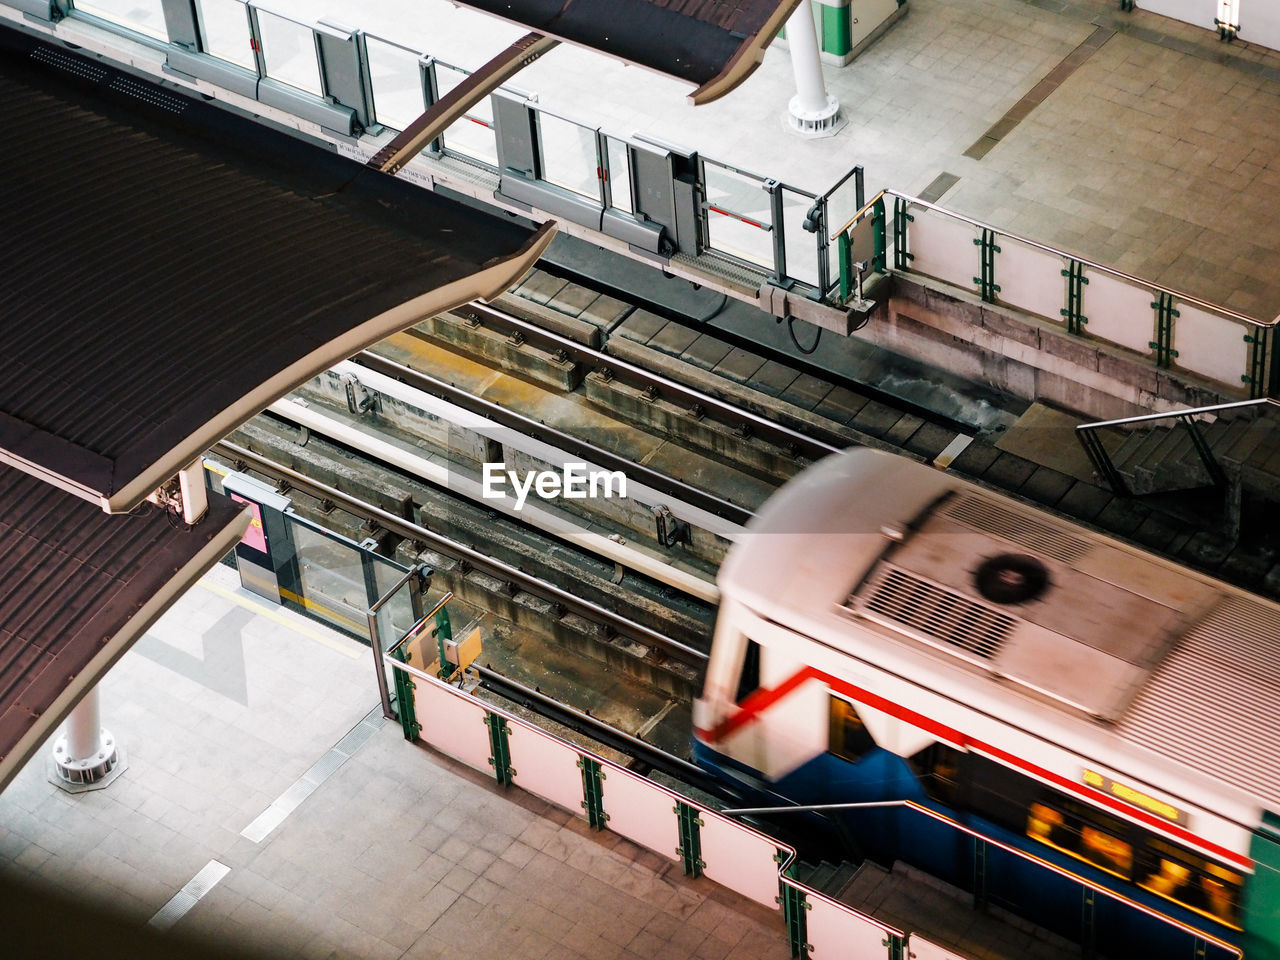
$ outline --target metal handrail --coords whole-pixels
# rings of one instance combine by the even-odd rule
[[[1115,493],[1131,497],[1130,489],[1096,433],[1100,429],[1173,419],[1187,427],[1195,450],[1215,486],[1221,487],[1227,484],[1227,476],[1195,423],[1195,418],[1225,411],[1264,406],[1280,407],[1280,401],[1266,397],[1243,401],[1237,401],[1186,409],[1147,414],[1077,425],[1075,434],[1095,470]]]
[[[886,188],[855,214],[843,228],[832,235],[832,239],[845,232],[864,216],[867,209],[886,196],[892,196],[978,228],[1027,245],[1053,255],[1070,259],[1090,268],[1131,283],[1168,293],[1181,303],[1201,307],[1217,314],[1255,327],[1269,329],[1280,323],[1280,317],[1268,321],[1260,320],[1169,287],[1146,280],[1086,258],[972,218],[946,209],[936,204],[891,188]]]

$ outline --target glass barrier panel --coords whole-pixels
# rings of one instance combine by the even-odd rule
[[[889,957],[886,930],[850,909],[811,896],[807,901],[809,905],[806,921],[806,941],[812,945],[810,956],[815,960],[835,960],[846,957],[870,958]]]
[[[195,0],[202,51],[212,56],[243,67],[255,73],[258,69],[252,46],[247,7],[244,0]]]
[[[857,177],[850,176],[827,196],[827,232],[829,238],[834,238],[835,234],[847,225],[857,213],[859,209],[857,201]],[[887,203],[892,204],[891,198]],[[833,246],[835,240],[831,239]]]
[[[771,231],[770,198],[760,179],[739,173],[703,160],[703,176],[707,208],[708,246],[717,251],[771,269],[774,265],[773,239]]]
[[[786,275],[814,287],[818,284],[818,249],[819,235],[805,230],[803,225],[806,215],[815,202],[814,198],[808,197],[783,187],[782,194]]]
[[[367,59],[371,82],[374,117],[377,122],[397,130],[403,130],[426,110],[419,53],[366,34],[365,38]]]
[[[601,202],[596,131],[578,124],[537,110],[536,116],[539,134],[540,171],[542,179],[597,202]]]
[[[164,16],[162,0],[76,0],[73,5],[75,9],[166,42],[169,40]]]
[[[310,27],[262,9],[257,9],[257,15],[260,37],[267,76],[318,96],[322,95],[322,91],[314,35]]]
[[[409,588],[406,584],[377,612],[379,634],[385,652],[412,627],[416,620],[413,614]],[[365,555],[372,566],[377,597],[382,598],[402,579],[407,570],[395,563],[368,551]],[[422,669],[423,661],[408,661]]]
[[[712,811],[702,811],[699,816],[704,822],[700,832],[702,858],[705,862],[704,873],[708,878],[772,909],[779,909],[777,898],[779,893],[778,864],[774,859],[777,849],[774,842]]]
[[[675,851],[681,845],[678,819],[673,809],[676,804],[671,796],[646,778],[622,769],[607,767],[604,789],[604,808],[609,817],[609,829],[669,859],[680,860]]]
[[[1173,347],[1178,351],[1177,366],[1197,373],[1239,389],[1242,383],[1241,377],[1248,373],[1251,345],[1243,339],[1248,334],[1257,334],[1256,329],[1185,303],[1174,303],[1179,315],[1173,321]]]
[[[908,212],[915,218],[908,226],[907,248],[913,256],[909,266],[912,271],[928,275],[971,291],[976,291],[981,270],[981,251],[974,241],[980,237],[980,229],[962,220],[954,219],[921,207],[912,207]]]
[[[475,105],[461,118],[445,130],[441,138],[444,149],[452,153],[480,161],[488,166],[496,169],[498,164],[496,141],[491,103],[487,97]],[[435,61],[432,66],[437,97],[442,98],[463,82],[468,75],[468,71],[453,67],[440,61]]]
[[[489,762],[492,755],[488,727],[484,721],[486,710],[473,699],[456,693],[443,684],[415,679],[414,703],[416,719],[421,725],[420,736],[421,740],[468,765],[492,776],[492,768]]]
[[[994,259],[995,282],[1000,288],[998,295],[1000,301],[1058,324],[1065,324],[1065,317],[1061,312],[1067,305],[1067,278],[1062,275],[1069,263],[1060,256],[1016,241],[1004,236],[997,236],[996,243],[1000,248]]]
[[[1151,353],[1150,343],[1155,340],[1155,311],[1151,303],[1157,299],[1152,288],[1136,286],[1102,271],[1086,268],[1084,275],[1088,281],[1082,288],[1082,313],[1088,320],[1085,330],[1090,337],[1099,338],[1147,355]]]
[[[301,598],[290,598],[302,604],[310,615],[366,640],[370,640],[366,612],[370,604],[365,581],[362,552],[356,545],[316,531],[291,517],[293,534],[303,594]]]
[[[579,755],[576,750],[536,729],[512,723],[509,737],[511,765],[513,769],[513,783],[577,815],[582,815],[584,798],[582,773],[578,765]],[[603,793],[607,797],[609,787],[606,780]]]
[[[611,206],[628,213],[634,213],[634,204],[632,196],[629,156],[629,148],[625,143],[612,137],[606,137],[608,180],[610,188]]]

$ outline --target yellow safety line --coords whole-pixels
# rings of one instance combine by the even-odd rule
[[[259,602],[251,600],[234,591],[202,580],[198,582],[201,587],[218,596],[233,602],[260,615],[264,616],[337,652],[350,659],[358,659],[361,655],[359,651],[352,649],[353,641],[344,644],[306,622],[289,617],[280,611]]]

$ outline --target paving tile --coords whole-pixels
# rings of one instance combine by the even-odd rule
[[[833,388],[832,384],[820,378],[807,373],[800,373],[779,396],[782,401],[810,410],[819,404]]]
[[[733,347],[729,352],[714,368],[714,373],[742,382],[747,382],[765,363],[765,358],[739,347]]]
[[[795,370],[773,360],[767,360],[750,376],[746,382],[750,387],[773,396],[779,396],[798,376]]]
[[[574,283],[567,283],[546,301],[547,306],[558,311],[575,317],[580,315],[598,299],[599,295],[596,291]]]
[[[708,334],[701,334],[684,352],[681,358],[706,369],[713,369],[726,358],[732,349],[730,345]]]
[[[613,332],[642,343],[646,343],[668,323],[667,319],[642,309],[636,309],[626,315],[625,319],[615,328]]]
[[[648,340],[648,346],[661,350],[674,356],[680,356],[699,336],[698,331],[694,328],[673,322],[667,324]]]

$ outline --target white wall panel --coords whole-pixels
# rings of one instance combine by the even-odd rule
[[[675,810],[676,800],[644,777],[612,767],[605,767],[605,781],[603,791],[604,809],[609,818],[608,825],[609,829],[669,859],[680,860],[676,851],[680,844],[678,820]]]
[[[1221,382],[1232,388],[1238,388],[1242,385],[1241,376],[1247,373],[1250,346],[1243,337],[1253,329],[1190,305],[1174,303],[1179,315],[1174,320],[1172,344],[1178,355],[1175,361],[1178,366]]]
[[[997,295],[1000,301],[1057,323],[1065,323],[1065,318],[1060,312],[1066,305],[1066,278],[1061,274],[1066,264],[1061,257],[1005,237],[997,237],[996,244],[1001,250],[995,257],[995,282],[1000,289]]]
[[[1096,270],[1085,269],[1087,282],[1082,289],[1082,313],[1088,319],[1084,330],[1088,335],[1135,350],[1145,355],[1151,354],[1150,344],[1155,338],[1155,310],[1150,304],[1158,299],[1151,288],[1137,286]]]
[[[970,960],[965,955],[959,954],[937,945],[913,933],[909,939],[909,952],[913,960]]]
[[[705,862],[704,874],[710,879],[772,909],[779,909],[778,865],[774,860],[777,850],[774,842],[758,835],[735,822],[711,812],[702,812],[701,817],[704,822],[701,832],[702,857]]]
[[[578,815],[584,815],[583,800],[582,773],[577,765],[580,755],[576,750],[535,729],[511,724],[509,742],[514,784]],[[604,789],[607,794],[608,786],[607,781]]]
[[[975,292],[978,286],[973,278],[981,275],[981,250],[974,242],[980,235],[980,231],[966,222],[950,218],[919,207],[914,207],[909,210],[914,219],[907,227],[907,249],[915,258],[909,261],[909,268],[913,271],[943,280]]]
[[[485,709],[474,701],[451,692],[450,688],[415,678],[416,687],[414,700],[416,717],[421,726],[421,739],[445,753],[481,771],[493,771],[490,764],[491,750],[488,727],[484,720]]]
[[[814,960],[877,960],[888,957],[887,934],[881,927],[850,911],[825,901],[814,898],[809,901],[811,909],[807,911],[807,940],[813,947],[810,957]]]

